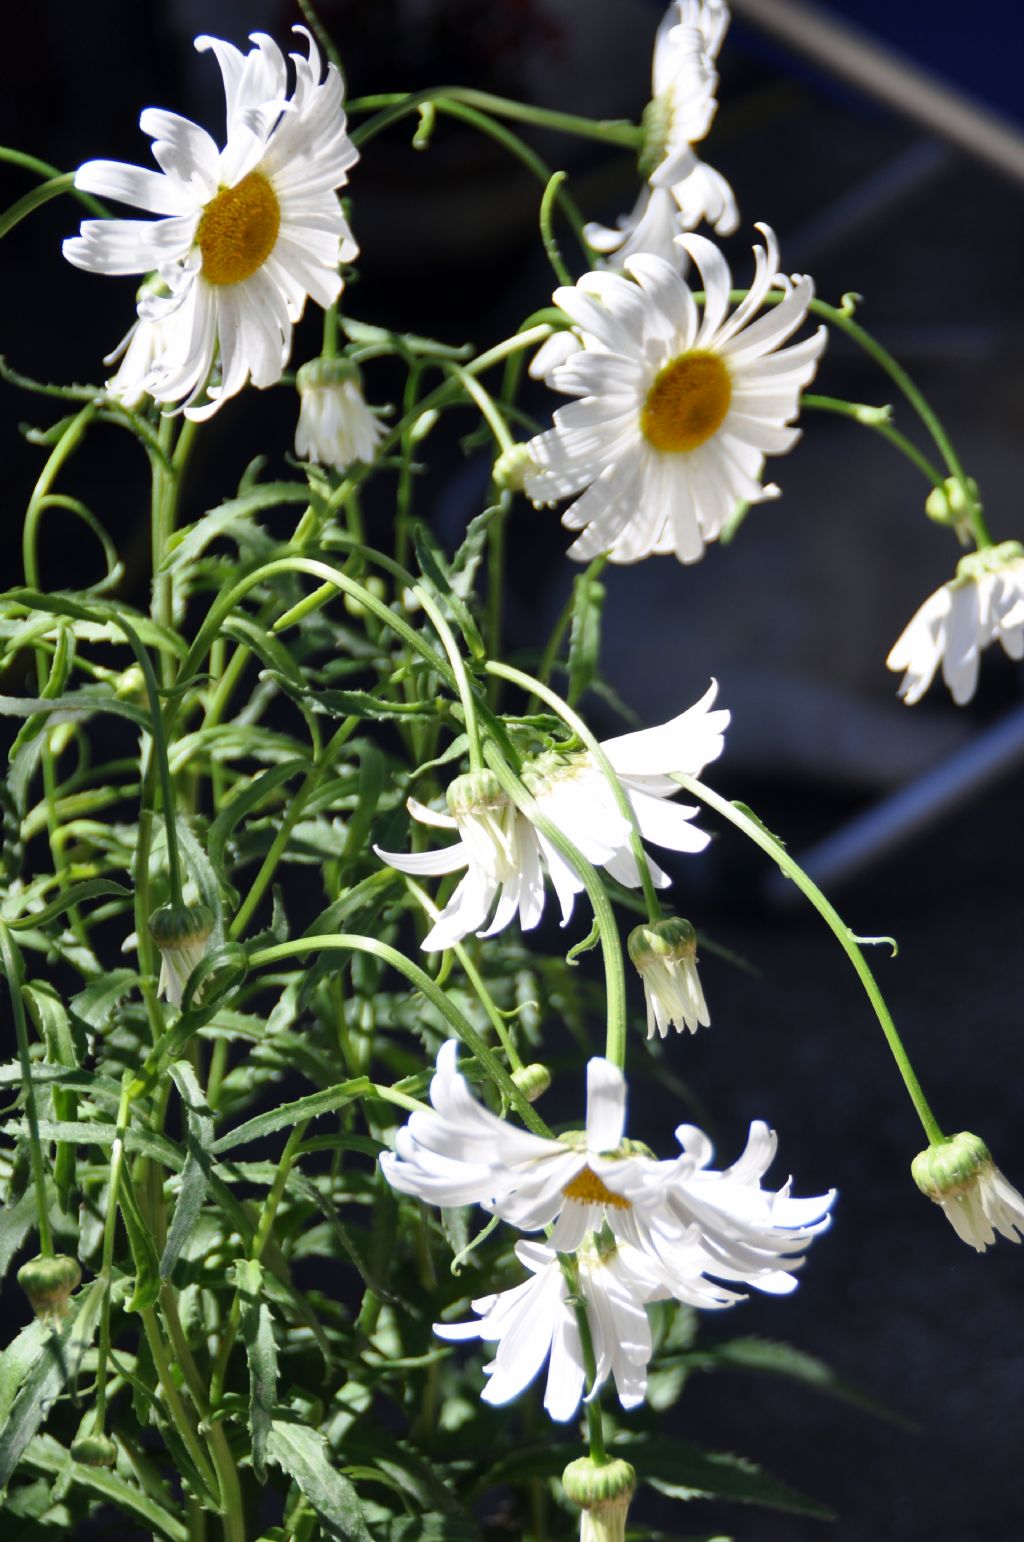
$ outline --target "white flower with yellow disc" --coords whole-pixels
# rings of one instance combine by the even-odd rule
[[[325,73],[312,37],[299,27],[308,41],[308,57],[291,54],[296,83],[289,97],[286,58],[270,37],[254,33],[248,55],[219,39],[200,35],[196,49],[213,51],[222,72],[226,98],[226,140],[222,151],[204,129],[173,113],[149,107],[139,125],[151,138],[159,172],[101,159],[85,163],[76,174],[75,187],[157,215],[153,220],[96,219],[83,222],[80,235],[64,242],[64,254],[76,267],[113,276],[155,272],[169,292],[145,297],[138,304],[141,324],[160,324],[140,339],[155,351],[142,385],[146,393],[161,403],[185,402],[186,416],[203,419],[251,380],[259,388],[278,381],[289,358],[292,331],[309,296],[325,308],[335,302],[343,286],[338,265],[358,255],[336,194],[358,156],[346,132],[343,79],[332,64]],[[218,359],[221,379],[209,383]]]
[[[731,272],[714,243],[693,234],[677,238],[699,268],[705,296],[700,310],[682,276],[661,257],[638,255],[626,262],[627,276],[595,271],[556,291],[553,299],[573,323],[582,346],[549,371],[552,388],[580,399],[555,412],[553,428],[529,441],[532,466],[525,479],[526,492],[536,505],[572,499],[562,524],[581,532],[568,554],[583,562],[605,552],[613,563],[631,563],[649,555],[673,552],[682,563],[697,561],[740,503],[756,503],[777,495],[779,488],[761,481],[766,454],[786,453],[796,443],[800,392],[812,377],[826,338],[824,328],[790,348],[781,346],[805,321],[815,288],[809,276],[780,274],[775,234],[762,224],[765,247],[755,246],[755,275],[749,292],[730,314]],[[774,289],[778,303],[765,304]]]

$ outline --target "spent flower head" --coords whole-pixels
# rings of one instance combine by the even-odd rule
[[[699,1026],[709,1026],[710,1020],[697,969],[697,934],[691,923],[680,917],[640,925],[630,933],[627,944],[629,955],[643,981],[647,1013],[648,1039],[657,1032],[664,1039],[670,1027],[695,1032]]]
[[[962,1132],[930,1146],[915,1158],[910,1169],[918,1188],[942,1208],[960,1238],[979,1253],[994,1244],[998,1233],[1011,1242],[1019,1242],[1024,1235],[1024,1198],[1006,1179],[994,1163],[984,1141],[969,1132]]]

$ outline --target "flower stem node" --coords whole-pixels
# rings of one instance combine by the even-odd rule
[[[670,1026],[695,1032],[699,1026],[709,1026],[709,1015],[696,967],[697,949],[697,934],[691,923],[683,918],[671,918],[636,927],[630,934],[627,945],[629,954],[643,981],[647,1008],[648,1039],[657,1031],[664,1039]]]
[[[158,990],[175,1006],[180,1007],[185,986],[190,976],[205,955],[207,944],[214,930],[215,919],[211,910],[204,904],[191,905],[166,905],[154,911],[149,920],[150,932],[161,954],[162,964]]]
[[[85,1435],[73,1441],[70,1449],[72,1460],[90,1467],[113,1467],[116,1461],[117,1451],[115,1443],[107,1436],[100,1434]]]
[[[993,1161],[985,1143],[971,1132],[962,1132],[930,1146],[911,1163],[912,1176],[923,1193],[941,1206],[960,1238],[980,1252],[995,1242],[997,1232],[1008,1240],[1018,1242],[1024,1234],[1024,1198],[1004,1177]]]
[[[582,1509],[580,1542],[623,1542],[627,1512],[636,1487],[636,1473],[631,1464],[618,1458],[600,1462],[591,1457],[584,1457],[570,1463],[563,1472],[562,1482],[567,1497]]]
[[[524,443],[516,443],[502,452],[495,461],[492,472],[493,480],[499,489],[517,492],[523,491],[526,476],[532,465],[528,444]]]
[[[512,1080],[528,1101],[532,1103],[538,1100],[551,1085],[551,1075],[547,1067],[540,1063],[531,1063],[512,1070]]]
[[[76,1259],[68,1255],[59,1254],[50,1256],[38,1255],[24,1264],[18,1271],[18,1282],[30,1301],[37,1316],[47,1322],[61,1319],[65,1315],[68,1300],[81,1281],[81,1269]]]

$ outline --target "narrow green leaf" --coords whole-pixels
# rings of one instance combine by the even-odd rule
[[[149,733],[151,721],[147,712],[115,696],[106,686],[87,686],[49,700],[43,697],[15,697],[0,695],[0,716],[27,717],[37,713],[44,714],[57,721],[70,720],[104,711],[126,718],[137,727]]]
[[[357,790],[357,804],[349,818],[344,857],[350,860],[365,848],[385,783],[385,760],[380,751],[370,744],[364,744],[361,749]]]
[[[23,986],[22,993],[34,1023],[44,1039],[47,1062],[71,1070],[78,1069],[78,1057],[70,1020],[62,1002],[52,987],[45,981]],[[75,1152],[72,1144],[58,1142],[53,1165],[53,1176],[62,1210],[68,1212],[75,1183]],[[58,1120],[74,1120],[78,1110],[78,1099],[75,1091],[65,1086],[53,1085],[52,1090],[53,1111]]]
[[[339,1109],[356,1098],[372,1093],[372,1085],[366,1077],[359,1077],[323,1091],[305,1096],[255,1117],[236,1127],[215,1141],[211,1149],[218,1155],[276,1131]]]
[[[291,759],[271,767],[257,776],[240,791],[233,793],[211,825],[208,833],[207,844],[209,859],[217,871],[224,873],[227,844],[238,825],[270,795],[294,777],[304,774],[311,768],[308,760]]]
[[[125,1305],[125,1310],[131,1312],[142,1311],[156,1304],[160,1290],[160,1271],[153,1235],[141,1212],[128,1170],[124,1168],[121,1174],[118,1196],[118,1206],[124,1220],[135,1269],[134,1291]]]
[[[109,1026],[115,1009],[124,998],[139,982],[139,977],[135,971],[125,968],[113,970],[93,981],[70,1000],[69,1006],[72,1013],[93,1029],[104,1030]]]
[[[576,703],[594,679],[597,672],[601,639],[601,623],[606,589],[599,579],[586,572],[574,579],[574,598],[568,660],[568,681],[567,698],[571,706]]]
[[[215,539],[227,534],[243,538],[259,533],[251,524],[251,516],[263,510],[287,504],[309,503],[309,493],[306,485],[289,482],[275,482],[260,485],[240,496],[227,501],[172,537],[165,551],[164,566],[173,572],[190,566]]]
[[[731,1453],[709,1452],[663,1436],[642,1436],[616,1444],[615,1453],[632,1462],[643,1480],[668,1497],[684,1500],[715,1498],[754,1504],[824,1520],[833,1518],[828,1508],[770,1475],[752,1461]]]
[[[693,1370],[736,1370],[781,1377],[798,1382],[814,1390],[861,1408],[884,1421],[903,1429],[914,1430],[919,1428],[914,1422],[869,1396],[842,1379],[823,1361],[786,1343],[745,1336],[708,1349],[689,1351],[681,1359]]]
[[[133,891],[109,879],[91,879],[70,885],[52,901],[41,909],[7,922],[12,930],[40,927],[88,899],[100,897],[107,898],[115,897],[130,902]]]
[[[259,1482],[266,1482],[267,1445],[272,1425],[272,1413],[277,1393],[277,1349],[274,1337],[271,1313],[262,1293],[263,1269],[257,1260],[237,1260],[235,1267],[235,1279],[240,1294],[241,1310],[240,1324],[248,1362],[250,1381],[249,1424],[252,1440],[253,1469]]]
[[[76,1373],[84,1352],[92,1342],[98,1322],[102,1300],[101,1282],[97,1280],[85,1286],[69,1304],[68,1315],[59,1329],[46,1332],[40,1340],[39,1353],[24,1381],[6,1420],[0,1430],[0,1496],[5,1489],[29,1442],[41,1425],[68,1379]]]
[[[486,656],[486,648],[476,623],[465,601],[453,586],[443,551],[430,530],[420,521],[413,526],[413,536],[417,559],[424,577],[438,596],[447,606],[474,657],[480,660]]]
[[[112,1470],[88,1467],[78,1463],[71,1463],[70,1455],[60,1443],[48,1435],[38,1435],[28,1444],[23,1457],[23,1466],[55,1477],[62,1475],[70,1462],[70,1481],[140,1522],[153,1534],[169,1538],[171,1542],[189,1542],[189,1531],[186,1525],[151,1497]]]
[[[315,1510],[325,1536],[345,1542],[374,1542],[366,1525],[355,1489],[336,1467],[322,1436],[305,1425],[273,1419],[267,1443],[267,1460],[282,1468],[295,1482]]]
[[[171,1276],[176,1262],[198,1219],[209,1188],[209,1171],[214,1128],[214,1119],[192,1068],[187,1062],[178,1061],[169,1068],[186,1109],[188,1128],[186,1140],[186,1158],[181,1174],[179,1191],[159,1266],[159,1277],[166,1280]]]
[[[448,571],[452,589],[462,600],[467,600],[473,591],[477,571],[488,541],[491,526],[495,519],[504,512],[504,505],[500,503],[490,506],[472,519],[466,528],[463,540],[454,555]]]
[[[5,1278],[11,1262],[30,1232],[36,1226],[36,1196],[34,1188],[29,1186],[17,1197],[10,1195],[0,1209],[0,1279]]]

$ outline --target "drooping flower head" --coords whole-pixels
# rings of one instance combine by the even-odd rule
[[[941,663],[943,678],[958,706],[972,699],[977,685],[981,652],[997,639],[1010,659],[1019,660],[1024,656],[1024,546],[1014,540],[974,551],[960,560],[955,578],[930,595],[908,624],[887,657],[887,668],[905,672],[898,692],[907,705],[916,704],[927,691]]]
[[[720,533],[739,502],[756,503],[778,494],[778,488],[760,482],[766,454],[786,453],[800,436],[795,426],[801,388],[811,379],[825,342],[825,329],[786,349],[780,345],[804,322],[814,291],[810,277],[781,275],[775,236],[761,225],[766,247],[755,246],[755,276],[748,294],[729,315],[730,271],[716,245],[697,235],[678,237],[701,272],[705,297],[701,314],[684,279],[664,259],[640,255],[626,262],[628,277],[606,272],[588,272],[572,287],[558,288],[553,298],[574,324],[581,346],[548,370],[549,385],[579,399],[555,412],[553,428],[529,441],[534,469],[526,476],[525,489],[535,504],[573,499],[561,522],[580,533],[568,554],[581,562],[606,552],[612,562],[631,563],[654,553],[673,552],[682,563],[694,562]],[[759,314],[773,288],[782,291],[782,299]]]
[[[962,1132],[929,1147],[915,1158],[910,1168],[919,1189],[941,1207],[960,1239],[980,1253],[995,1243],[997,1233],[1012,1242],[1020,1242],[1024,1236],[1024,1198],[1008,1181],[994,1163],[985,1142],[969,1132]]]
[[[372,463],[384,429],[367,405],[362,390],[358,368],[347,359],[323,357],[307,362],[297,372],[296,385],[300,398],[300,410],[295,439],[295,453],[298,458],[343,471],[355,462]]]
[[[589,223],[584,232],[589,245],[605,256],[607,265],[621,272],[628,258],[638,253],[657,254],[678,268],[684,259],[680,247],[672,245],[676,236],[706,221],[721,235],[733,234],[739,223],[734,193],[725,178],[699,159],[693,147],[707,135],[715,114],[718,78],[715,62],[730,20],[727,6],[719,0],[677,0],[667,8],[655,38],[652,74],[652,97],[643,117],[644,139],[639,168],[646,182],[631,213],[618,218],[615,228]]]
[[[648,1039],[657,1032],[664,1039],[671,1026],[695,1032],[699,1026],[709,1026],[710,1020],[696,965],[697,939],[694,927],[683,918],[672,918],[636,927],[631,933],[627,944],[629,955],[643,981],[647,1013]]]
[[[222,73],[226,99],[226,137],[222,150],[205,130],[174,113],[149,107],[141,116],[140,127],[151,136],[159,172],[110,161],[89,161],[76,172],[76,187],[136,207],[158,218],[87,220],[63,248],[67,260],[89,271],[115,275],[157,273],[168,293],[145,296],[139,303],[140,325],[161,324],[144,338],[154,354],[143,382],[145,392],[161,403],[185,402],[189,417],[204,418],[251,380],[259,388],[279,380],[290,352],[292,330],[309,296],[326,308],[336,300],[343,285],[338,265],[358,255],[336,194],[358,156],[346,132],[341,74],[330,64],[325,73],[311,34],[296,27],[308,40],[308,57],[293,53],[294,89],[288,96],[288,62],[271,37],[256,33],[248,55],[221,39],[198,36],[195,48],[214,53]],[[218,357],[221,381],[208,384]],[[205,388],[209,401],[196,406]]]
[[[206,955],[208,945],[215,929],[215,916],[205,904],[179,906],[166,905],[153,912],[149,920],[150,932],[161,956],[161,968],[157,992],[179,1008],[188,979]]]
[[[448,814],[436,812],[411,799],[407,805],[414,818],[424,824],[455,831],[460,838],[452,845],[432,852],[405,854],[374,848],[382,859],[400,871],[418,875],[439,875],[466,869],[466,873],[422,945],[427,950],[447,948],[471,932],[493,935],[517,917],[524,931],[537,925],[544,909],[544,870],[552,880],[566,924],[584,882],[546,836],[517,809],[491,771],[480,771],[457,778],[448,789]],[[685,712],[658,727],[606,740],[601,746],[629,798],[642,838],[672,851],[697,852],[705,848],[709,837],[691,822],[699,809],[667,801],[678,790],[671,774],[699,775],[722,751],[729,712],[712,709],[718,686],[713,683],[704,697]],[[600,866],[625,886],[638,887],[641,881],[631,846],[632,825],[619,808],[605,776],[588,752],[567,755],[552,751],[525,765],[523,775],[538,807],[593,865]],[[650,863],[654,883],[663,888],[670,880],[655,863]]]

